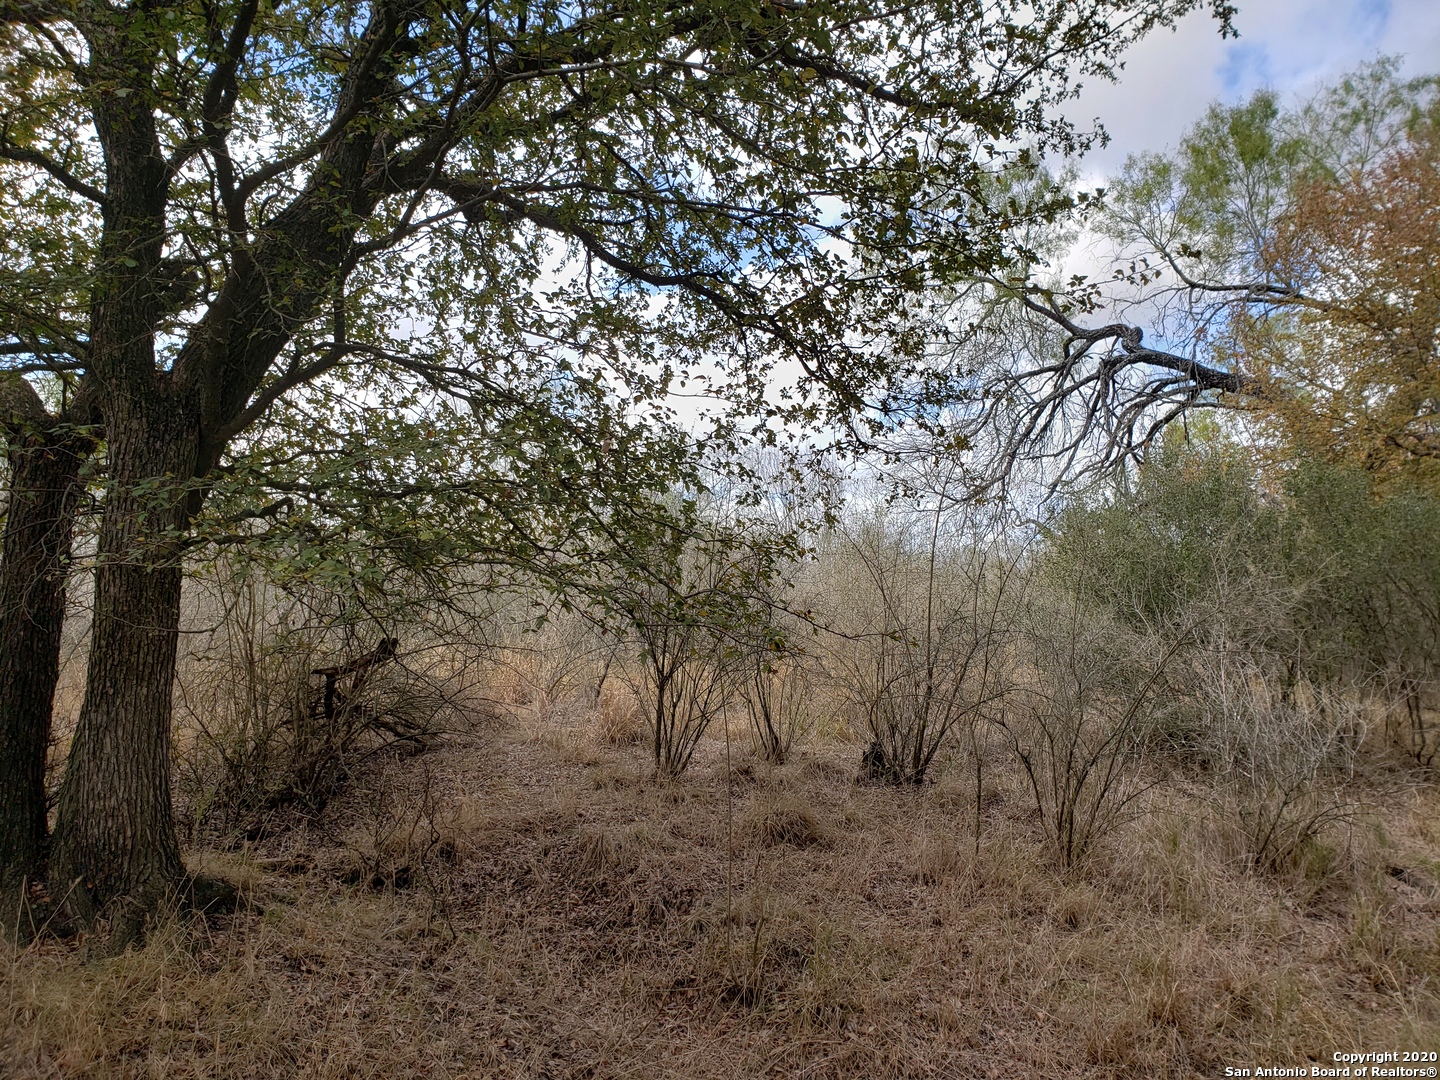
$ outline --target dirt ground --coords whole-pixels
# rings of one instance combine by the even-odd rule
[[[1383,801],[1326,838],[1332,858],[1301,873],[1255,874],[1228,858],[1204,798],[1169,784],[1081,868],[1062,872],[1048,856],[1024,790],[998,757],[987,763],[977,847],[973,763],[956,762],[932,784],[909,791],[855,781],[861,747],[838,739],[811,741],[779,768],[755,760],[741,729],[708,735],[689,774],[674,784],[651,780],[644,745],[609,746],[583,717],[547,717],[460,737],[422,755],[375,762],[323,814],[246,848],[194,854],[194,866],[241,883],[254,908],[232,916],[164,922],[141,950],[102,960],[90,940],[49,940],[3,954],[3,1075],[14,1077],[1219,1077],[1229,1068],[1328,1065],[1336,1051],[1440,1050],[1440,799],[1432,780],[1389,781]]]

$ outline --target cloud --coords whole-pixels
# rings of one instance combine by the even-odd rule
[[[1350,22],[1352,31],[1358,39],[1372,46],[1378,45],[1381,40],[1390,21],[1392,6],[1389,0],[1363,0],[1353,6]]]
[[[1216,98],[1237,103],[1263,87],[1274,88],[1284,97],[1308,96],[1340,75],[1381,54],[1402,54],[1407,75],[1440,73],[1440,3],[1427,0],[1242,0],[1236,24],[1241,34],[1239,41],[1223,41],[1208,13],[1197,12],[1181,21],[1174,32],[1161,31],[1144,40],[1129,56],[1119,83],[1090,85],[1069,112],[1080,123],[1098,117],[1113,138],[1110,146],[1092,154],[1086,171],[1102,174],[1116,170],[1130,153],[1170,147]]]

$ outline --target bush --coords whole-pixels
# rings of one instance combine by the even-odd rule
[[[1121,478],[1114,488],[1077,501],[1060,514],[1049,531],[1045,559],[1047,577],[1059,588],[1077,591],[1080,597],[1140,631],[1181,621],[1198,605],[1214,604],[1218,595],[1245,587],[1255,575],[1284,576],[1293,568],[1290,556],[1294,546],[1293,527],[1283,503],[1260,488],[1255,463],[1244,448],[1221,442],[1167,445],[1145,462],[1133,478]]]
[[[1355,693],[1305,683],[1278,691],[1274,679],[1249,656],[1219,651],[1210,656],[1203,692],[1210,715],[1211,758],[1217,768],[1222,810],[1236,828],[1248,867],[1273,872],[1296,865],[1328,826],[1350,819],[1355,808],[1344,795],[1341,781],[1349,775],[1364,734],[1361,703]]]
[[[765,760],[775,764],[783,764],[788,758],[797,739],[813,727],[815,718],[814,686],[807,672],[797,658],[777,659],[772,653],[757,650],[753,656],[749,677],[741,683],[740,692],[746,703],[757,753]]]
[[[922,783],[952,733],[978,721],[982,711],[1005,695],[1004,652],[1009,634],[1003,618],[1004,602],[1024,568],[1023,558],[1000,541],[987,544],[968,530],[975,524],[967,513],[945,503],[946,512],[900,522],[889,514],[852,531],[844,540],[839,562],[844,588],[833,622],[844,636],[829,658],[831,680],[841,689],[869,741],[861,766],[869,777],[891,783]]]
[[[1251,450],[1214,439],[1196,444],[1170,443],[1106,494],[1078,501],[1059,516],[1050,532],[1044,561],[1050,580],[1140,631],[1175,624],[1202,606],[1225,612],[1227,647],[1258,657],[1284,695],[1301,685],[1362,687],[1385,700],[1391,739],[1419,764],[1429,766],[1440,756],[1440,728],[1433,720],[1440,677],[1440,548],[1430,540],[1440,528],[1440,498],[1431,492],[1392,483],[1357,469],[1304,460],[1267,485]]]
[[[633,586],[621,603],[633,639],[640,647],[637,695],[648,728],[657,776],[668,779],[679,776],[688,766],[706,729],[726,711],[745,675],[746,644],[762,619],[754,597],[766,567],[734,538],[692,543],[667,562],[664,553],[657,553],[655,572],[669,577],[666,583],[653,579]]]
[[[1036,590],[1018,615],[1023,627],[1016,688],[995,723],[1004,732],[1026,778],[1045,836],[1060,864],[1070,868],[1085,857],[1097,842],[1125,819],[1137,799],[1154,784],[1143,770],[1147,748],[1169,705],[1160,694],[1166,672],[1175,663],[1179,644],[1134,631],[1098,612],[1083,610],[1080,599]]]
[[[715,719],[722,715],[735,693],[738,671],[733,656],[726,655],[730,644],[710,628],[680,620],[666,622],[657,621],[640,629],[644,645],[640,699],[646,716],[657,775],[667,779],[677,777],[687,768],[704,733]]]
[[[363,637],[366,628],[343,622],[315,625],[301,601],[276,595],[254,580],[221,578],[217,586],[221,616],[184,659],[177,682],[177,790],[192,832],[214,836],[256,835],[265,831],[275,812],[291,804],[312,812],[323,807],[362,760],[389,749],[422,750],[457,711],[454,676],[430,676],[397,653],[396,639]]]

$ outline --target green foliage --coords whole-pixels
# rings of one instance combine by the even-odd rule
[[[382,3],[359,9],[316,0],[113,8],[85,3],[0,17],[0,223],[19,255],[0,268],[5,367],[50,372],[89,418],[101,385],[134,398],[156,373],[200,415],[196,476],[111,478],[155,496],[188,485],[192,507],[212,499],[199,539],[255,544],[279,574],[338,583],[490,560],[559,579],[649,543],[656,494],[694,486],[693,454],[660,404],[677,391],[709,402],[697,429],[713,459],[752,441],[783,441],[826,419],[891,424],[920,396],[949,392],[913,379],[924,337],[897,330],[893,313],[924,285],[926,252],[952,270],[993,271],[1026,247],[1021,231],[1066,210],[1063,190],[1023,191],[1039,151],[1081,149],[1094,139],[1055,110],[1083,77],[1109,77],[1128,43],[1200,5],[1194,0],[1089,0],[1014,13],[1003,5],[758,5],[743,1],[678,6],[635,0],[600,12],[579,4]],[[89,342],[95,310],[124,310],[155,372],[119,379],[109,344]],[[1210,5],[1227,28],[1229,5]]]
[[[364,595],[374,610],[410,597],[457,595],[506,577],[544,586],[579,603],[606,600],[606,591],[630,571],[644,574],[660,537],[698,527],[695,501],[668,497],[672,491],[698,485],[696,445],[661,415],[627,411],[600,388],[538,372],[514,373],[512,383],[475,386],[466,403],[416,388],[401,371],[379,363],[334,373],[292,395],[273,412],[265,428],[239,445],[195,526],[194,544],[235,550],[234,558],[259,562],[273,581]]]
[[[87,287],[113,273],[167,293],[155,324],[163,366],[178,359],[228,279],[252,255],[271,283],[270,304],[303,357],[331,298],[342,298],[350,338],[410,354],[419,338],[448,337],[486,364],[539,348],[606,363],[651,390],[697,380],[751,410],[775,349],[808,358],[792,411],[822,407],[809,393],[828,386],[847,410],[869,389],[885,396],[890,365],[845,339],[882,337],[897,292],[914,289],[899,276],[854,273],[853,258],[908,265],[924,236],[959,211],[967,242],[948,247],[949,258],[988,268],[1005,258],[1014,213],[981,197],[995,176],[1045,146],[1074,151],[1094,139],[1047,108],[1071,95],[1076,76],[1110,76],[1129,42],[1197,6],[1194,0],[1155,0],[1057,5],[1018,18],[999,6],[929,4],[900,10],[861,3],[757,7],[748,1],[676,6],[637,0],[599,12],[580,4],[385,4],[359,9],[313,0],[234,2],[116,11],[84,4],[3,20],[8,60],[0,72],[0,168],[6,179],[0,219],[25,255],[0,274],[0,308],[26,316],[6,330],[83,368]],[[158,210],[164,251],[133,251],[118,235],[100,252],[101,211],[121,121],[152,129],[167,175]],[[372,152],[360,179],[346,173],[346,146]],[[735,360],[716,375],[696,362],[709,349]],[[301,237],[295,227],[307,216],[332,238]]]
[[[1074,588],[1090,601],[1139,626],[1160,627],[1184,618],[1193,605],[1258,578],[1285,573],[1289,543],[1282,507],[1259,489],[1255,464],[1245,448],[1219,441],[1185,445],[1173,440],[1147,461],[1132,480],[1122,478],[1108,495],[1067,507],[1049,530],[1046,561],[1050,579]]]
[[[1431,492],[1414,490],[1377,490],[1374,480],[1358,469],[1306,462],[1289,477],[1288,490],[1299,522],[1296,562],[1322,577],[1323,586],[1315,590],[1307,609],[1307,634],[1318,643],[1316,652],[1329,657],[1336,668],[1368,678],[1432,681],[1440,667],[1440,554],[1432,540],[1440,531],[1440,498]]]
[[[1189,620],[1201,628],[1196,644],[1209,654],[1199,666],[1233,667],[1242,656],[1249,673],[1227,694],[1248,704],[1238,712],[1262,712],[1277,727],[1286,715],[1314,728],[1313,709],[1297,707],[1295,695],[1327,700],[1345,688],[1407,710],[1397,733],[1405,750],[1424,760],[1435,752],[1436,737],[1427,718],[1440,670],[1440,560],[1432,540],[1440,528],[1440,499],[1425,490],[1382,488],[1362,470],[1312,462],[1300,462],[1281,476],[1276,490],[1266,488],[1252,456],[1240,446],[1213,442],[1187,445],[1172,443],[1146,463],[1133,482],[1089,503],[1077,502],[1060,515],[1048,535],[1043,560],[1048,579],[1134,627],[1172,635]],[[1278,698],[1252,701],[1254,685],[1278,686]],[[1316,707],[1330,717],[1337,707]]]
[[[1360,68],[1298,108],[1285,108],[1273,91],[1263,90],[1239,105],[1214,104],[1184,136],[1173,154],[1147,153],[1130,159],[1110,186],[1101,223],[1107,232],[1134,254],[1169,263],[1192,279],[1232,284],[1267,275],[1262,249],[1282,216],[1292,209],[1305,184],[1363,171],[1381,155],[1395,149],[1440,106],[1440,77],[1400,79],[1395,58],[1383,58]],[[1246,299],[1249,304],[1265,300],[1263,293]]]

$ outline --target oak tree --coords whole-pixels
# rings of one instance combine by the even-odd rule
[[[894,306],[920,282],[915,264],[931,219],[966,223],[950,257],[983,270],[1005,260],[1007,217],[980,199],[984,178],[1026,150],[1077,149],[1087,141],[1057,110],[1080,76],[1107,76],[1133,39],[1199,5],[1197,0],[1093,0],[1015,4],[1005,0],[926,0],[902,6],[781,0],[376,0],[361,4],[308,0],[3,0],[0,140],[6,228],[27,247],[0,280],[1,346],[9,371],[49,377],[53,422],[102,435],[106,486],[99,523],[86,691],[60,792],[49,868],[56,892],[82,922],[111,911],[132,926],[182,874],[168,787],[171,698],[184,551],[194,522],[235,446],[288,394],[338,371],[388,363],[487,417],[487,405],[534,384],[503,377],[511,362],[641,401],[698,380],[734,414],[810,420],[888,403],[906,352],[885,342]],[[787,397],[766,390],[768,375],[782,359],[799,372]],[[2,572],[24,575],[33,563],[7,549]],[[0,723],[23,722],[7,702]]]

